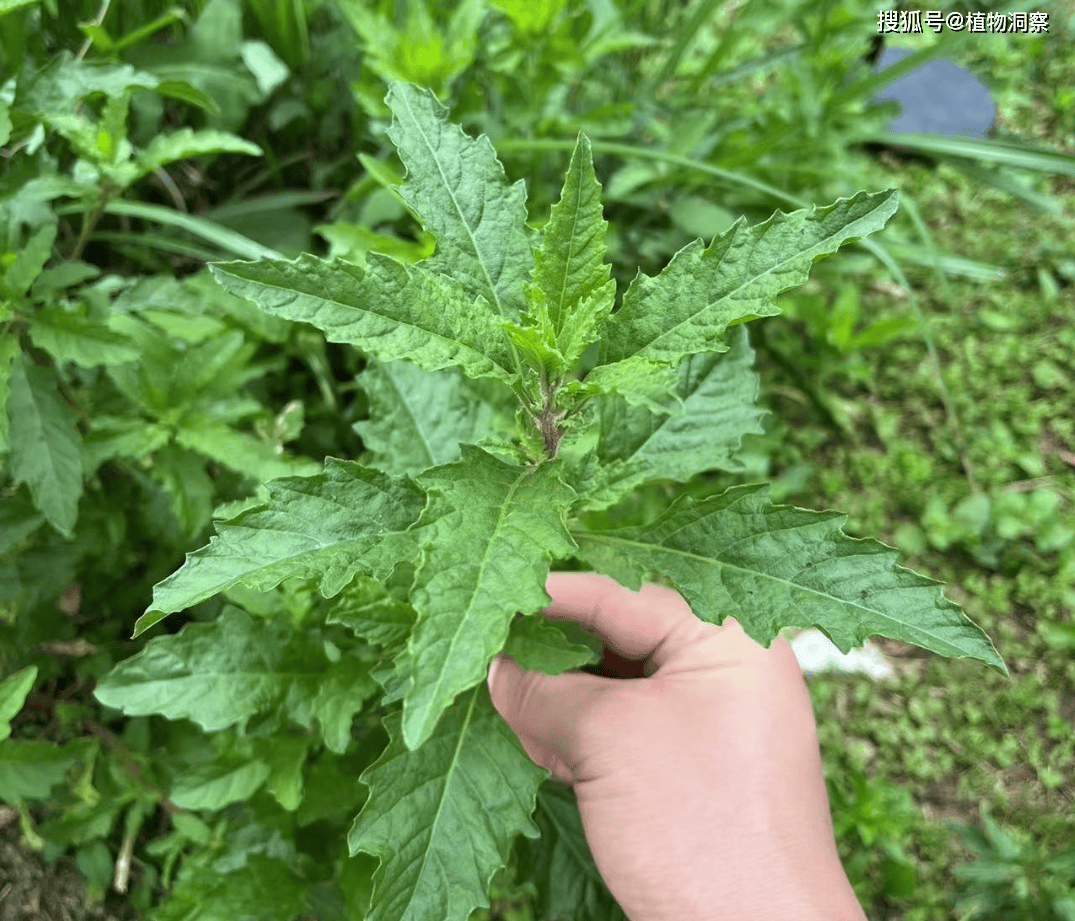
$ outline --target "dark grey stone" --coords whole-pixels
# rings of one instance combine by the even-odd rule
[[[888,131],[954,135],[986,139],[994,126],[997,112],[996,105],[988,88],[972,72],[949,60],[941,58],[932,61],[895,80],[875,95],[875,102],[895,100],[902,105],[902,113],[886,127]],[[885,48],[873,70],[880,71],[892,66],[911,52],[906,49]]]

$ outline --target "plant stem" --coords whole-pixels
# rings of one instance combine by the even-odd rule
[[[555,381],[550,385],[547,379],[545,368],[540,371],[540,382],[542,402],[540,414],[536,421],[542,437],[547,456],[551,459],[557,456],[558,448],[566,430],[559,424],[565,416],[565,411],[554,409],[554,396],[561,382]]]
[[[76,261],[80,258],[93,230],[103,214],[114,189],[111,181],[105,180],[97,203],[93,209],[85,218],[74,248],[70,257],[70,261]]]

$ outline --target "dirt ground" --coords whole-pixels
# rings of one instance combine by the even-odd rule
[[[22,843],[17,815],[13,809],[0,806],[0,921],[121,921],[101,906],[88,904],[84,881],[71,858],[61,858],[50,868],[39,855]]]

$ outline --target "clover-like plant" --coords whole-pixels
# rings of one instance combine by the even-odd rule
[[[317,730],[330,752],[349,750],[355,714],[381,714],[388,741],[355,781],[369,790],[348,837],[351,852],[378,856],[367,917],[376,921],[462,921],[486,901],[491,881],[517,837],[527,837],[542,916],[613,917],[616,909],[592,866],[569,791],[551,789],[492,705],[485,680],[490,660],[503,649],[527,668],[554,674],[599,660],[601,644],[578,628],[541,617],[549,568],[573,559],[634,589],[658,575],[680,592],[700,619],[716,624],[733,615],[753,639],[768,646],[784,626],[819,627],[846,653],[873,633],[1005,669],[992,643],[931,580],[898,566],[895,549],[844,535],[841,514],[773,505],[763,484],[739,485],[700,499],[684,493],[645,525],[594,527],[605,512],[652,481],[683,483],[704,471],[741,471],[736,455],[743,434],[761,432],[745,321],[779,313],[773,298],[806,280],[811,265],[846,242],[880,230],[897,208],[896,192],[865,193],[749,226],[742,219],[706,247],[700,239],[681,250],[657,277],[635,276],[618,307],[605,253],[606,226],[588,140],[580,135],[558,201],[541,233],[528,226],[524,184],[509,185],[489,139],[465,136],[429,91],[395,83],[386,98],[394,117],[389,133],[408,172],[399,194],[438,242],[434,256],[414,265],[371,253],[365,267],[312,257],[215,265],[218,282],[273,316],[314,325],[332,342],[351,344],[371,359],[359,379],[370,397],[371,418],[359,426],[371,463],[326,457],[323,473],[268,482],[269,500],[217,525],[217,535],[158,586],[135,634],[220,592],[233,601],[214,623],[190,624],[176,635],[157,637],[100,683],[97,698],[128,713],[191,719],[210,731],[291,723]],[[313,580],[331,604],[324,619],[251,616],[239,607],[250,590],[269,591],[291,579]],[[273,756],[257,777],[292,811],[302,797],[280,797]],[[356,887],[355,874],[340,874],[340,886]]]

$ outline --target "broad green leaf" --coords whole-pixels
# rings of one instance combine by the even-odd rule
[[[600,661],[602,657],[603,645],[600,639],[589,633],[576,623],[568,621],[553,620],[538,614],[517,614],[511,622],[509,635],[502,651],[509,656],[523,669],[554,675]]]
[[[184,809],[220,809],[232,803],[248,801],[264,783],[270,774],[270,767],[263,761],[233,755],[220,758],[209,763],[188,768],[173,784],[169,797],[174,804]]]
[[[462,461],[425,472],[417,482],[433,496],[421,522],[425,529],[421,562],[410,598],[419,618],[408,644],[405,658],[413,681],[404,698],[404,738],[409,749],[419,748],[455,696],[485,678],[490,660],[503,646],[515,611],[533,612],[550,603],[544,588],[551,558],[566,558],[575,548],[563,522],[576,494],[559,480],[559,466],[551,462],[534,468],[507,464],[475,446],[463,446]]]
[[[320,467],[314,460],[301,457],[286,457],[278,454],[275,447],[248,434],[237,431],[228,425],[205,416],[190,414],[181,421],[175,432],[175,439],[181,445],[215,460],[219,463],[241,474],[261,480],[287,476],[313,476]]]
[[[323,738],[328,749],[339,754],[346,751],[351,741],[351,728],[354,717],[377,691],[377,684],[370,674],[370,665],[351,654],[346,654],[324,671],[311,702],[311,712],[321,725]]]
[[[637,356],[677,364],[685,355],[725,351],[724,332],[737,319],[778,315],[775,296],[806,281],[813,262],[836,251],[841,245],[882,229],[897,207],[896,191],[873,193],[860,192],[849,199],[838,199],[833,205],[785,214],[779,211],[761,225],[747,226],[742,219],[705,249],[699,239],[679,251],[658,277],[636,276],[607,327],[607,337],[602,341],[600,365],[610,364]]]
[[[26,698],[33,686],[38,674],[37,666],[29,666],[0,682],[0,742],[10,736],[10,720],[14,718],[22,708]]]
[[[309,751],[315,741],[313,737],[301,735],[286,735],[278,733],[269,738],[259,738],[252,740],[260,760],[266,763],[271,769],[264,788],[287,810],[294,813],[302,803],[304,790],[303,771]]]
[[[295,817],[297,825],[304,826],[328,818],[349,820],[354,817],[367,797],[367,788],[357,781],[363,770],[369,766],[383,750],[387,739],[382,737],[383,728],[378,724],[365,739],[342,756],[325,751],[320,752],[309,764],[304,772],[303,798]],[[376,859],[368,858],[373,865],[375,870]]]
[[[56,529],[70,538],[78,515],[78,505],[83,489],[79,434],[76,427],[76,413],[60,398],[54,373],[49,369],[33,365],[24,355],[17,355],[13,365],[8,406],[10,425],[10,470],[15,482],[26,482],[36,506]]]
[[[383,721],[391,743],[359,779],[370,789],[368,800],[353,824],[348,839],[350,853],[364,852],[379,857],[381,864],[374,876],[373,906],[365,921],[466,921],[475,907],[488,907],[487,893],[494,873],[504,865],[509,845],[519,833],[531,838],[539,833],[531,820],[538,788],[548,773],[531,762],[514,733],[494,709],[484,680],[449,707],[420,751],[411,750],[402,740],[401,715],[395,712]]]
[[[447,119],[447,111],[429,90],[402,83],[393,83],[385,100],[395,116],[388,132],[407,170],[407,179],[399,192],[437,240],[437,254],[423,265],[458,279],[472,298],[481,298],[502,316],[516,321],[525,305],[525,283],[534,261],[525,227],[527,216],[525,185],[521,180],[508,187],[503,167],[486,135],[472,140]]]
[[[296,870],[294,859],[281,859],[254,852],[244,857],[244,863],[230,872],[198,866],[195,872],[180,875],[163,903],[153,913],[154,921],[242,921],[255,918],[259,921],[292,921],[296,918],[309,916],[310,907],[308,897],[311,882]]]
[[[27,800],[48,800],[53,787],[63,781],[69,768],[77,761],[78,755],[70,746],[60,747],[44,741],[16,739],[6,739],[0,742],[0,803],[18,803]]]
[[[157,136],[134,158],[139,173],[135,178],[148,173],[159,167],[178,160],[207,154],[232,153],[261,156],[263,152],[259,146],[228,132],[211,129],[194,130],[188,126],[177,131]]]
[[[521,355],[529,360],[530,364],[536,368],[546,369],[552,378],[561,378],[568,369],[567,361],[559,349],[551,322],[542,307],[544,296],[540,291],[533,291],[531,295],[530,312],[524,316],[522,325],[507,320],[503,321],[503,328],[508,338]]]
[[[154,588],[153,603],[136,625],[135,637],[169,613],[188,608],[234,585],[242,584],[265,592],[290,577],[316,579],[325,598],[335,596],[360,570],[384,579],[400,559],[410,558],[416,547],[416,537],[407,530],[418,520],[426,498],[409,479],[392,477],[361,465],[328,457],[322,474],[310,477],[286,477],[266,484],[272,498],[270,505],[245,511],[230,521],[217,523],[217,532],[208,545],[189,555],[181,568]]]
[[[939,583],[897,565],[899,551],[871,539],[853,539],[843,534],[844,515],[770,504],[765,486],[739,486],[700,501],[682,495],[664,514],[644,527],[628,527],[597,533],[575,533],[579,558],[633,590],[638,590],[646,570],[666,575],[701,620],[716,624],[733,615],[751,638],[768,647],[783,627],[820,627],[844,654],[863,644],[869,635],[879,635],[920,646],[945,657],[975,657],[1007,673],[1003,661],[986,635],[952,602],[943,596]]]
[[[46,117],[67,115],[73,111],[73,103],[95,93],[103,94],[107,98],[118,98],[131,88],[155,89],[159,84],[160,79],[149,73],[137,70],[128,64],[114,63],[91,63],[77,58],[74,52],[64,48],[46,66],[26,80],[20,80],[14,108]]]
[[[453,368],[429,373],[406,361],[373,363],[357,379],[369,397],[369,419],[355,423],[353,428],[360,435],[376,467],[391,474],[417,474],[431,467],[447,464],[460,459],[460,444],[473,444],[486,437],[509,434],[508,427],[499,416],[495,405]]]
[[[5,294],[11,297],[23,297],[42,272],[50,256],[57,230],[55,223],[49,223],[37,230],[26,244],[17,252],[14,260],[5,270],[0,288],[0,294]]]
[[[345,711],[348,734],[351,718],[378,689],[350,655],[331,664],[319,640],[281,620],[256,620],[234,606],[226,606],[217,622],[188,624],[178,633],[153,638],[139,654],[121,662],[98,684],[94,694],[101,703],[133,716],[155,714],[171,719],[190,719],[209,733],[235,725],[241,727],[256,714],[278,712],[309,730],[316,719],[332,748],[342,750],[340,720]]]
[[[140,356],[137,346],[126,336],[101,324],[57,306],[48,306],[37,311],[31,316],[29,326],[31,338],[35,345],[48,352],[59,362],[73,362],[83,368],[95,368],[102,365],[119,364],[138,360]]]
[[[397,646],[408,637],[416,621],[416,612],[407,600],[398,598],[379,582],[360,575],[338,596],[326,618],[326,623],[342,623],[369,643],[385,647]]]
[[[677,378],[676,369],[670,364],[657,362],[637,356],[632,357],[612,364],[595,367],[580,381],[571,381],[563,388],[568,393],[620,395],[632,406],[643,406],[656,413],[668,413],[678,411],[680,401],[674,394]]]
[[[743,435],[763,433],[760,420],[764,412],[755,406],[760,380],[751,369],[754,357],[745,326],[734,331],[729,353],[688,356],[677,369],[678,380],[674,393],[682,400],[683,410],[671,415],[656,415],[641,407],[631,407],[622,398],[598,400],[600,439],[597,453],[601,461],[596,480],[584,497],[584,507],[594,510],[609,507],[647,481],[670,480],[682,483],[707,470],[742,471],[742,464],[735,458]]]
[[[538,792],[534,820],[542,834],[534,842],[521,838],[515,843],[521,854],[517,870],[518,877],[534,882],[537,894],[533,907],[539,918],[584,917],[592,921],[626,921],[626,917],[601,877],[588,846],[575,795],[571,788],[550,780],[543,783]]]
[[[607,223],[603,218],[600,186],[594,172],[589,140],[584,134],[580,134],[568,168],[560,200],[553,206],[541,245],[535,254],[532,284],[544,296],[534,303],[541,326],[548,324],[553,332],[558,349],[569,368],[573,368],[587,347],[599,337],[600,331],[613,305],[616,283],[610,279],[610,266],[605,260],[605,235]]]
[[[270,315],[312,324],[323,331],[329,341],[350,344],[386,362],[404,358],[428,371],[458,365],[469,377],[494,377],[510,385],[516,377],[508,344],[493,315],[470,297],[458,282],[415,266],[405,266],[377,254],[370,254],[365,268],[341,262],[327,262],[306,254],[293,262],[268,260],[252,263],[232,262],[211,266],[214,275],[231,293],[251,299]]]

